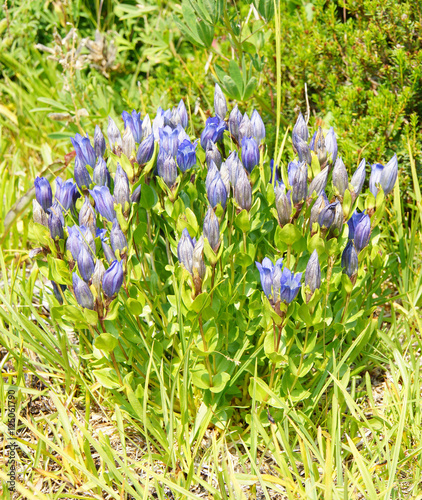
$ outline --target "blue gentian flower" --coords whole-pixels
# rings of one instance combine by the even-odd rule
[[[73,290],[75,297],[77,301],[82,307],[92,310],[94,309],[94,298],[92,293],[87,283],[82,280],[74,271],[72,277],[73,286]]]
[[[259,148],[256,140],[252,137],[243,137],[241,144],[242,148],[241,153],[242,162],[246,170],[251,173],[254,167],[259,164],[260,158]]]
[[[115,201],[109,190],[108,186],[94,186],[94,188],[89,191],[93,198],[95,202],[95,207],[98,212],[102,216],[108,220],[112,222],[116,218],[116,214],[114,209],[114,205]]]
[[[177,157],[177,163],[181,171],[184,172],[189,169],[193,167],[196,163],[196,151],[197,141],[193,145],[189,140],[185,140],[178,146]]]
[[[111,298],[118,293],[123,283],[123,279],[124,277],[122,263],[121,261],[114,260],[111,265],[104,274],[102,282],[103,290],[105,297]]]
[[[51,207],[53,203],[53,199],[52,190],[50,184],[46,178],[37,176],[34,182],[36,199],[39,204],[40,204],[44,211],[47,211]]]
[[[296,297],[301,287],[301,283],[302,273],[297,273],[295,276],[290,270],[285,267],[282,272],[280,280],[280,300],[286,304],[290,304]]]

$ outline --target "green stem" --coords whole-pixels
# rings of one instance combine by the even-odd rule
[[[291,394],[299,378],[303,363],[305,352],[307,347],[309,328],[309,326],[307,326],[305,335],[305,339],[303,348],[301,354],[299,365],[297,372],[297,374],[290,390]]]
[[[209,358],[208,347],[205,337],[203,329],[202,314],[199,314],[198,320],[199,324],[200,331],[203,343],[205,354],[205,361],[209,376],[210,382],[210,387],[214,386],[213,385],[212,383],[213,379],[212,371],[210,362]]]

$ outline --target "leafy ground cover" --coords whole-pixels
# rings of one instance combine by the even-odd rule
[[[421,495],[420,356],[421,255],[420,130],[417,118],[420,108],[420,10],[403,3],[359,2],[353,7],[336,4],[282,2],[280,21],[258,5],[261,17],[247,3],[229,7],[226,19],[205,19],[214,35],[203,40],[187,32],[189,10],[171,2],[147,5],[109,3],[101,5],[54,3],[44,10],[44,2],[14,3],[3,9],[0,92],[2,201],[1,225],[2,243],[1,263],[2,433],[6,435],[5,393],[11,386],[19,388],[17,400],[20,483],[17,498],[199,498],[402,498],[417,498]],[[299,109],[306,111],[305,82],[312,112],[311,125],[335,126],[346,167],[350,174],[364,155],[371,162],[398,153],[400,169],[399,180],[387,206],[387,221],[381,222],[379,248],[388,265],[382,287],[390,305],[376,309],[378,318],[373,346],[355,354],[354,364],[333,366],[319,399],[301,404],[270,393],[282,413],[268,416],[255,404],[244,410],[244,422],[230,421],[223,429],[209,425],[212,415],[208,406],[199,404],[197,414],[186,421],[175,403],[191,390],[180,381],[174,392],[152,400],[147,397],[124,400],[118,392],[105,388],[78,353],[79,345],[72,328],[58,329],[50,315],[42,279],[28,254],[29,207],[34,193],[28,192],[36,175],[55,176],[72,168],[69,137],[134,107],[144,113],[175,105],[182,95],[190,105],[194,129],[199,133],[212,107],[214,78],[218,78],[228,97],[239,100],[244,109],[258,108],[268,126],[269,148],[280,145],[288,126],[293,125]],[[150,364],[149,379],[162,379],[161,366]],[[240,34],[235,30],[239,20],[245,24]],[[66,37],[70,30],[68,21],[79,29]],[[4,498],[11,497],[3,483]],[[287,146],[280,159],[287,161]],[[6,481],[6,466],[0,473]]]

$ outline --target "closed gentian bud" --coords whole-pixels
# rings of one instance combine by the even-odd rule
[[[311,293],[314,293],[316,289],[319,289],[321,285],[321,270],[318,257],[318,254],[316,250],[314,250],[309,260],[306,268],[305,277],[305,285],[310,287]]]
[[[87,309],[94,310],[94,298],[92,293],[88,285],[81,279],[79,277],[74,271],[72,277],[74,295],[79,305]]]
[[[318,222],[321,228],[330,228],[333,224],[335,218],[336,212],[336,204],[339,202],[335,202],[330,204],[329,204],[322,209],[319,214],[318,218]]]
[[[114,219],[111,231],[110,232],[110,241],[114,254],[118,249],[120,252],[121,255],[125,249],[127,251],[127,241],[125,236],[121,229],[117,219]]]
[[[215,144],[210,140],[207,145],[206,150],[206,162],[208,167],[209,165],[211,160],[214,161],[215,165],[219,168],[221,167],[222,161],[222,157],[220,152]]]
[[[346,168],[341,158],[337,158],[336,162],[333,169],[332,176],[333,183],[336,188],[341,196],[343,196],[347,188],[348,190],[348,176]]]
[[[312,161],[309,145],[297,135],[293,134],[293,144],[295,148],[297,151],[299,158],[299,162],[306,162],[309,166],[311,163],[311,159]]]
[[[249,211],[251,207],[252,203],[252,190],[250,182],[247,175],[243,169],[237,180],[234,190],[234,197],[240,208]]]
[[[241,142],[242,148],[241,154],[242,162],[247,171],[251,173],[254,167],[259,164],[260,156],[259,149],[258,145],[256,141],[253,137],[248,138],[244,137]]]
[[[183,264],[187,271],[192,274],[193,259],[194,243],[192,239],[189,234],[188,230],[185,228],[183,230],[181,238],[178,244],[177,251],[178,258],[179,262]]]
[[[312,229],[313,224],[317,222],[318,222],[319,216],[322,210],[325,208],[326,204],[325,199],[324,201],[324,196],[321,194],[316,200],[312,207],[310,217],[310,228]]]
[[[272,293],[273,282],[274,266],[270,259],[265,257],[262,262],[263,263],[255,262],[257,267],[260,274],[261,285],[264,292],[268,299],[271,297]]]
[[[35,182],[34,180],[36,200],[41,206],[45,212],[51,207],[53,203],[53,198],[52,191],[49,181],[44,177],[36,177]]]
[[[333,204],[335,209],[334,214],[334,219],[330,229],[332,234],[333,230],[337,230],[339,235],[341,232],[343,227],[344,221],[344,215],[341,203],[338,201]]]
[[[177,157],[177,163],[181,171],[184,172],[189,169],[193,167],[196,163],[196,154],[195,149],[196,151],[197,141],[193,145],[189,140],[185,140],[178,146]]]
[[[234,188],[238,177],[240,172],[243,168],[243,167],[239,158],[238,155],[237,151],[232,151],[229,155],[225,163],[228,169],[230,177],[230,182],[233,188]]]
[[[188,116],[185,104],[183,100],[181,99],[177,107],[177,110],[180,117],[182,127],[183,127],[185,130],[188,124]]]
[[[193,276],[198,275],[201,279],[205,276],[206,269],[203,257],[204,243],[204,238],[205,237],[201,236],[196,243],[193,250],[192,265],[192,272]]]
[[[366,162],[363,158],[358,167],[354,173],[351,179],[350,184],[352,185],[354,192],[355,199],[360,193],[362,189],[365,180],[366,172],[365,168],[366,166]]]
[[[224,120],[225,117],[227,112],[227,104],[226,99],[219,85],[216,82],[215,86],[214,101],[214,107],[215,113],[220,119]]]
[[[226,188],[219,172],[217,172],[207,191],[208,199],[212,207],[216,207],[220,203],[224,210],[226,206],[227,198],[228,194]]]
[[[78,218],[80,226],[85,226],[90,229],[93,235],[95,235],[96,229],[96,219],[95,212],[92,206],[88,197],[86,196],[83,204],[79,213],[79,217]]]
[[[309,134],[307,125],[302,114],[300,112],[293,130],[293,134],[294,134],[300,137],[303,141],[307,142]]]
[[[215,251],[218,249],[220,237],[219,221],[213,209],[210,207],[208,210],[204,219],[203,230],[203,234],[205,238],[207,238],[212,249]]]
[[[139,146],[136,157],[136,160],[139,165],[143,165],[150,161],[153,155],[154,151],[154,135],[151,133],[147,138],[143,140]]]
[[[398,174],[398,161],[395,153],[393,156],[383,169],[380,179],[380,183],[385,195],[387,195],[391,192],[394,187]]]
[[[66,285],[58,285],[53,281],[51,281],[53,292],[54,295],[57,300],[60,304],[63,304],[63,293],[66,289]]]
[[[237,105],[237,103],[229,115],[228,126],[229,130],[232,136],[239,142],[239,127],[243,117],[241,112],[239,110]]]
[[[102,241],[102,246],[105,258],[110,265],[115,259],[115,255],[113,251],[109,245],[104,241]]]
[[[296,160],[293,161],[288,163],[288,180],[289,184],[291,187],[293,186],[295,177],[297,172],[299,168],[300,163]]]
[[[179,145],[184,141],[186,140],[190,142],[190,140],[189,136],[180,124],[178,124],[175,130],[176,130],[178,135],[177,134],[178,145]],[[197,140],[194,142],[196,143],[199,141]]]
[[[94,186],[94,188],[89,191],[93,198],[95,202],[95,207],[98,212],[109,221],[113,221],[116,216],[114,205],[115,201],[110,192],[108,186]]]
[[[355,227],[354,232],[354,240],[355,246],[357,253],[361,253],[359,252],[368,245],[370,237],[371,231],[371,224],[369,216],[364,213],[360,220]]]
[[[230,173],[228,168],[225,162],[223,162],[220,169],[220,174],[226,189],[228,196],[230,192]]]
[[[130,191],[128,178],[126,172],[122,168],[118,162],[116,172],[114,179],[114,190],[113,195],[116,203],[121,204],[124,209],[126,202],[130,204]]]
[[[313,193],[314,191],[318,197],[325,189],[327,183],[328,177],[328,168],[324,168],[320,173],[316,175],[314,179],[312,181],[309,187],[308,194],[309,198]]]
[[[314,139],[313,149],[314,151],[317,155],[319,162],[321,166],[325,164],[327,160],[327,154],[326,143],[321,127],[320,128],[319,126]]]
[[[306,199],[307,193],[307,166],[305,162],[302,162],[299,166],[294,176],[292,186],[292,200],[295,205],[301,202]]]
[[[257,110],[253,110],[251,117],[251,121],[253,128],[253,135],[258,144],[260,144],[263,139],[264,141],[266,134],[265,126],[261,117]]]
[[[338,147],[336,138],[335,133],[333,127],[331,127],[325,138],[325,146],[327,153],[331,155],[331,164],[335,164],[337,157],[338,151]]]
[[[348,238],[350,239],[354,239],[355,235],[355,231],[358,224],[362,218],[365,214],[365,211],[359,213],[356,209],[353,214],[347,223],[348,225],[349,231]]]
[[[207,192],[209,188],[215,177],[219,171],[216,165],[213,160],[210,160],[210,164],[209,162],[208,167],[207,174],[205,183],[206,187]]]
[[[94,150],[97,157],[98,158],[103,156],[105,152],[106,148],[106,142],[103,134],[100,127],[96,124],[94,135]]]
[[[343,252],[341,259],[341,265],[344,269],[344,271],[350,279],[353,279],[356,275],[358,271],[358,256],[354,245],[353,240],[349,240]]]
[[[142,123],[142,140],[144,140],[151,135],[152,131],[151,122],[150,118],[148,114],[146,114]]]
[[[98,157],[96,165],[93,172],[93,181],[95,185],[102,186],[110,186],[110,174],[107,168],[106,162],[102,157]]]
[[[73,144],[76,154],[77,158],[78,158],[83,166],[89,165],[94,169],[96,158],[95,151],[91,144],[88,136],[84,137],[77,133],[74,138],[71,138],[72,146]]]
[[[131,196],[131,202],[134,203],[139,203],[141,195],[141,185],[139,185],[133,192]]]
[[[301,287],[301,283],[302,273],[298,273],[295,275],[288,269],[285,267],[282,272],[280,280],[280,300],[286,304],[290,304],[296,297]]]
[[[136,143],[140,143],[142,139],[142,121],[140,117],[140,113],[133,110],[131,114],[125,111],[122,112],[122,116],[124,123],[126,129],[130,129],[132,133],[133,138]],[[123,138],[123,145],[124,143],[124,136]]]
[[[110,116],[107,129],[107,133],[111,150],[115,152],[117,151],[121,151],[122,147],[122,139],[121,134],[117,126],[114,121]]]
[[[53,240],[62,239],[64,238],[64,219],[62,211],[57,201],[49,208],[48,214],[48,225],[51,236]]]
[[[92,255],[95,255],[96,251],[96,247],[93,234],[89,228],[83,225],[79,228],[79,231],[80,239],[83,245],[89,250],[90,250]],[[74,227],[77,228],[77,226]]]
[[[247,114],[248,113],[244,113],[243,117],[239,125],[238,136],[238,140],[239,144],[241,144],[243,139],[246,138],[253,137],[254,133],[253,126]]]
[[[376,164],[372,164],[371,169],[371,173],[369,181],[369,187],[372,194],[376,197],[378,192],[378,185],[380,182],[381,176],[384,166],[378,163]]]
[[[78,268],[82,278],[87,282],[88,282],[92,275],[94,271],[95,266],[93,257],[90,250],[89,250],[82,244],[77,258]]]
[[[102,283],[104,295],[109,298],[111,298],[118,293],[122,285],[124,276],[123,273],[122,263],[116,260],[114,260],[111,265],[104,274]]]
[[[81,190],[88,189],[92,181],[87,169],[85,165],[83,165],[78,157],[75,158],[74,172],[74,176],[76,183]]]
[[[181,118],[177,110],[177,108],[173,108],[171,111],[171,118],[169,124],[172,128],[176,128],[179,124],[181,127]]]
[[[69,236],[66,241],[66,250],[70,252],[73,260],[76,261],[82,244],[79,235],[79,229],[76,225],[74,226],[69,226],[68,228]]]
[[[160,152],[159,158],[161,157],[160,162],[157,161],[157,168],[158,174],[163,180],[170,189],[175,183],[177,176],[177,168],[176,163],[174,159],[171,155],[163,156],[162,157]]]
[[[56,188],[55,199],[59,204],[63,210],[68,210],[73,207],[75,198],[77,191],[77,187],[75,183],[70,179],[64,182],[63,182],[61,178],[57,177],[56,180]]]
[[[48,226],[48,216],[47,214],[41,206],[36,199],[33,199],[33,218],[34,222],[42,225],[46,227]]]
[[[276,200],[276,207],[278,216],[279,224],[282,227],[290,222],[292,212],[291,197],[291,191],[286,192],[286,187],[280,181],[276,186],[275,192]]]
[[[105,273],[105,268],[103,263],[101,259],[97,259],[95,265],[94,271],[92,277],[91,282],[95,289],[97,293],[97,295],[99,295],[101,291],[103,278]]]
[[[159,142],[159,130],[164,127],[164,112],[163,110],[160,106],[157,110],[157,111],[156,115],[152,123],[152,130],[154,135],[154,139]]]
[[[123,154],[125,154],[127,158],[132,158],[130,157],[134,156],[136,145],[131,129],[128,126],[123,133],[122,146],[122,150]]]

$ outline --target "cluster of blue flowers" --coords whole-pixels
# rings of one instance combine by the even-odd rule
[[[88,136],[77,134],[71,140],[75,153],[74,178],[66,181],[56,177],[54,195],[48,179],[44,177],[35,179],[36,198],[33,203],[33,213],[34,221],[47,227],[61,257],[66,256],[73,274],[72,287],[76,300],[82,307],[100,312],[119,291],[123,283],[128,249],[127,239],[119,224],[117,211],[129,220],[132,206],[140,201],[141,186],[132,185],[146,163],[152,159],[156,141],[159,145],[156,167],[156,172],[171,189],[174,185],[177,177],[177,166],[182,173],[196,165],[196,140],[193,144],[185,131],[188,124],[188,115],[182,99],[177,107],[171,110],[159,109],[152,123],[147,114],[142,121],[140,114],[135,109],[132,113],[122,112],[124,128],[123,135],[114,121],[110,117],[107,132],[110,151],[119,157],[125,155],[133,167],[130,183],[127,173],[118,162],[114,176],[109,170],[106,140],[98,124],[95,129],[93,144]],[[63,302],[64,285],[53,283],[53,290],[59,302]],[[82,197],[83,201],[77,214],[77,200]],[[61,255],[60,248],[65,249],[65,254]],[[79,224],[73,224],[76,217]],[[60,246],[60,240],[65,244]]]
[[[200,291],[198,276],[201,280],[206,271],[202,256],[203,248],[203,238],[207,238],[212,249],[217,252],[220,243],[220,223],[214,209],[219,205],[225,210],[228,198],[232,194],[239,211],[244,210],[250,211],[252,204],[252,190],[250,175],[255,166],[259,165],[261,158],[261,145],[266,135],[264,123],[258,112],[254,109],[250,119],[246,112],[243,116],[236,105],[231,111],[226,122],[226,116],[228,112],[227,101],[218,84],[215,84],[214,103],[215,116],[208,118],[200,139],[200,143],[205,152],[207,172],[205,183],[209,205],[203,224],[203,234],[198,241],[190,237],[188,230],[184,230],[178,245],[178,256],[179,260],[194,278],[196,291]],[[232,142],[240,148],[240,155],[236,148],[229,152],[227,157],[223,162],[223,156],[219,148],[223,135],[228,130],[231,136]]]
[[[192,140],[187,133],[189,118],[183,99],[172,110],[159,108],[152,122],[147,114],[143,119],[137,111],[122,113],[123,133],[110,117],[107,129],[109,149],[100,127],[96,126],[93,139],[77,134],[71,140],[75,151],[74,180],[56,179],[54,196],[47,178],[35,179],[34,221],[47,227],[56,246],[58,257],[67,259],[73,275],[72,289],[77,302],[85,308],[102,312],[116,295],[124,283],[128,253],[127,228],[141,197],[141,184],[137,182],[144,166],[154,158],[155,172],[174,193],[183,174],[197,165],[196,150],[199,142],[205,152],[206,174],[205,185],[209,206],[203,222],[203,233],[198,240],[191,237],[187,229],[183,230],[177,250],[179,260],[192,276],[196,293],[200,292],[206,270],[203,256],[205,238],[216,253],[221,242],[218,204],[225,210],[230,194],[238,211],[250,211],[252,204],[252,188],[250,175],[255,167],[263,164],[263,144],[266,134],[262,118],[255,109],[250,116],[240,113],[237,104],[228,115],[227,101],[217,83],[214,98],[215,115],[207,119],[200,140]],[[312,234],[319,230],[326,239],[339,237],[346,221],[349,232],[349,241],[342,254],[342,265],[346,274],[354,281],[358,270],[358,255],[369,242],[371,231],[371,214],[355,211],[349,220],[345,220],[343,204],[347,191],[354,203],[361,191],[365,180],[366,164],[363,159],[349,182],[346,167],[338,155],[337,140],[332,127],[325,136],[320,126],[311,139],[306,121],[300,113],[293,130],[292,143],[296,158],[288,164],[286,177],[282,180],[278,167],[271,162],[271,182],[274,187],[278,223],[282,227],[297,220],[303,208],[310,208],[308,224]],[[291,303],[301,287],[302,273],[294,274],[279,259],[274,265],[267,256],[261,263],[257,263],[263,290],[274,306],[280,302]],[[386,195],[391,192],[397,177],[397,159],[395,155],[385,167],[377,163],[373,165],[369,185],[374,197],[381,188]],[[305,284],[312,294],[321,284],[321,271],[317,252],[313,251],[305,271]],[[234,147],[226,156],[222,139],[227,130]],[[63,301],[64,285],[53,283],[53,290],[59,301]],[[330,173],[333,189],[329,199],[326,190]],[[319,163],[319,173],[310,179],[315,163]],[[114,173],[108,169],[115,164]]]
[[[366,176],[366,163],[363,159],[349,182],[347,171],[343,161],[338,155],[338,148],[335,133],[332,126],[325,137],[320,126],[309,141],[308,126],[301,113],[293,129],[292,136],[293,148],[298,157],[288,164],[287,173],[288,187],[280,178],[277,167],[271,162],[271,181],[275,187],[276,205],[279,223],[281,227],[296,220],[303,206],[310,207],[309,228],[313,235],[320,228],[322,235],[328,238],[338,237],[342,232],[345,221],[343,201],[347,189],[353,203],[361,192]],[[262,263],[256,263],[260,273],[262,287],[267,297],[275,304],[280,301],[288,304],[295,298],[300,287],[301,274],[294,275],[288,269],[284,269],[282,274],[280,259],[274,267],[270,260],[265,258]],[[354,283],[358,270],[358,255],[369,242],[371,231],[371,218],[365,211],[361,213],[356,210],[347,222],[349,240],[342,254],[341,264],[346,274]],[[372,165],[369,187],[373,195],[376,196],[381,188],[386,196],[392,191],[398,175],[398,162],[395,154],[385,167],[378,163]],[[312,294],[321,284],[321,270],[316,249],[310,257],[305,274],[305,284]],[[309,184],[308,180],[310,167],[315,156],[319,163],[320,171]],[[330,201],[327,196],[326,189],[330,172],[332,176],[333,195]]]

